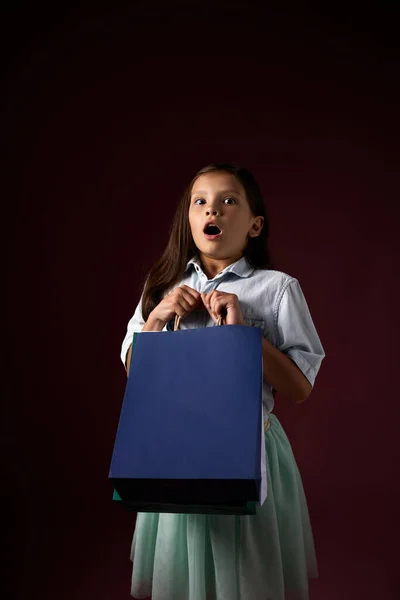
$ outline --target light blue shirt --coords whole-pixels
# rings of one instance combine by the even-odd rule
[[[175,285],[170,291],[184,284],[202,293],[207,293],[215,289],[237,295],[244,318],[248,325],[261,328],[264,336],[268,341],[294,361],[309,381],[313,385],[325,354],[315,327],[305,298],[298,280],[280,271],[255,268],[251,266],[246,258],[242,258],[227,267],[212,279],[207,279],[196,257],[188,262],[183,280]],[[134,332],[141,332],[145,323],[142,316],[141,299],[133,316],[128,323],[126,335],[121,347],[121,359],[125,366],[127,350],[132,342]],[[206,310],[202,307],[181,320],[180,330],[215,326],[213,321]],[[263,397],[264,419],[272,412],[274,405],[272,387],[263,381]],[[164,327],[163,331],[173,331],[174,319]]]

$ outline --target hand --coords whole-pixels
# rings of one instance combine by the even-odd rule
[[[202,301],[215,323],[217,323],[218,317],[222,314],[227,325],[246,325],[240,306],[237,295],[231,294],[216,290],[213,290],[207,294],[201,294]]]
[[[153,320],[159,321],[164,325],[177,315],[184,318],[201,304],[201,297],[200,293],[186,285],[175,288],[175,289],[162,300],[154,309],[151,314]]]

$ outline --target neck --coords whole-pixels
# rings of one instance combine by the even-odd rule
[[[240,259],[242,255],[239,255],[235,257],[229,257],[218,259],[208,256],[204,254],[200,254],[199,256],[203,271],[209,279],[212,279],[227,267],[235,262]]]

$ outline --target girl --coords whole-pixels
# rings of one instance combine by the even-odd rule
[[[324,355],[324,352],[298,281],[290,276],[270,268],[267,247],[268,224],[260,189],[249,171],[234,164],[212,164],[200,170],[190,183],[177,210],[166,250],[150,272],[139,304],[128,326],[120,357],[129,372],[131,344],[135,332],[173,330],[175,314],[181,317],[181,329],[213,326],[221,314],[226,325],[238,324],[259,327],[263,330],[263,404],[268,486],[268,497],[253,516],[200,515],[138,513],[131,551],[133,566],[131,595],[141,599],[151,596],[155,600],[306,600],[308,596],[308,577],[317,577],[317,567],[310,521],[301,479],[289,442],[277,418],[272,414],[275,391],[281,392],[298,404],[309,396]]]

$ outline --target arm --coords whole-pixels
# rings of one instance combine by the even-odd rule
[[[176,315],[178,315],[183,318],[195,309],[201,301],[200,293],[186,285],[183,285],[176,288],[161,301],[150,314],[141,331],[144,332],[158,332],[162,331],[167,322]],[[132,345],[130,345],[126,355],[125,367],[128,375],[129,375],[132,348]]]
[[[307,399],[312,390],[312,385],[293,361],[280,351],[273,346],[267,339],[263,338],[262,343],[263,367],[263,375],[264,381],[271,385],[276,391],[281,393],[292,400],[296,403],[300,403]]]
[[[270,343],[267,339],[263,338],[262,342],[263,368],[263,379],[275,390],[283,394],[297,403],[303,402],[309,395],[312,389],[312,384],[303,373],[293,360],[280,350]],[[202,294],[203,302],[215,323],[222,310],[226,312],[225,321],[227,325],[247,325],[244,319],[237,296],[233,294],[228,294],[218,290],[214,290],[207,294]]]
[[[164,327],[165,323],[156,318],[150,314],[149,318],[143,327],[142,331],[162,331],[163,327]],[[132,345],[130,345],[127,354],[126,362],[125,367],[127,372],[127,376],[129,376],[130,365],[132,349]]]
[[[277,349],[264,338],[262,341],[263,365],[263,372],[264,380],[272,386],[277,391],[292,399],[297,403],[303,402],[309,395],[313,387],[294,362]],[[142,331],[161,331],[163,327],[163,323],[151,318],[146,323]],[[130,346],[127,353],[126,366],[127,376],[129,373],[132,346]]]

